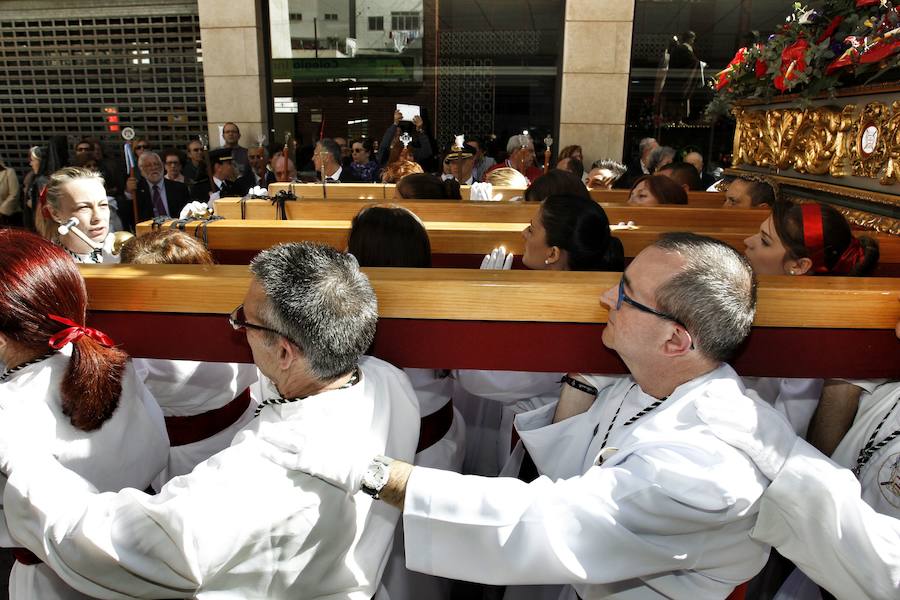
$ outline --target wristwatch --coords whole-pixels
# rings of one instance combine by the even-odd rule
[[[394,460],[378,454],[374,459],[363,476],[362,480],[361,491],[371,496],[375,499],[379,499],[381,491],[388,482],[390,473],[390,465]]]

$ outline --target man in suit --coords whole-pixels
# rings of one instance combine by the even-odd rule
[[[219,148],[209,152],[209,159],[212,169],[213,178],[211,183],[208,179],[197,182],[191,189],[191,196],[196,200],[208,203],[211,208],[217,199],[227,197],[244,197],[253,186],[253,173],[238,178],[230,148]]]
[[[242,177],[249,174],[251,170],[248,153],[248,149],[239,145],[241,134],[239,127],[234,122],[226,122],[223,127],[222,133],[225,143],[223,148],[229,150],[237,173],[237,177]]]
[[[164,179],[163,163],[158,154],[151,151],[144,151],[138,160],[138,167],[142,176],[140,180],[131,176],[126,183],[126,200],[123,204],[124,210],[120,210],[120,216],[125,227],[133,231],[136,223],[152,219],[158,216],[167,216],[178,219],[182,208],[191,201],[187,186],[180,182]]]
[[[341,161],[341,150],[339,145],[331,139],[325,138],[318,142],[315,147],[313,158],[313,163],[317,172],[319,173],[319,182],[324,178],[327,183],[359,183],[360,181],[354,177],[349,169],[343,169]]]

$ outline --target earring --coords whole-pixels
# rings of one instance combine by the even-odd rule
[[[549,265],[550,264],[550,260],[549,259],[545,259],[544,263],[545,265]]]
[[[791,275],[795,275],[795,272],[792,268],[790,271],[789,269],[789,274]]]

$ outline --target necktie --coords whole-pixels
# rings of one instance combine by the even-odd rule
[[[153,185],[153,189],[152,200],[155,216],[168,216],[168,214],[161,197],[158,184]]]

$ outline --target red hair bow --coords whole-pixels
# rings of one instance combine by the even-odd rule
[[[80,325],[66,318],[51,314],[46,315],[52,320],[68,326],[55,334],[49,339],[48,343],[50,347],[58,350],[62,348],[67,344],[76,342],[86,335],[104,346],[109,347],[115,346],[113,340],[99,330]]]

